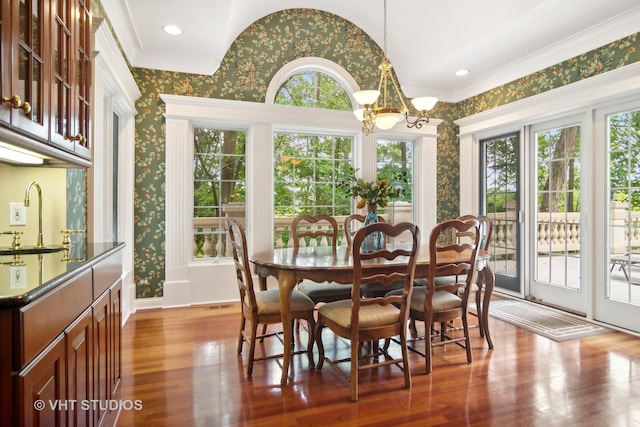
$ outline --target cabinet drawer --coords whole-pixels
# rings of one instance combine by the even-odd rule
[[[93,299],[96,299],[116,281],[119,279],[122,273],[122,252],[118,251],[117,253],[110,256],[104,260],[96,264],[93,268]]]
[[[57,336],[79,316],[92,302],[92,277],[91,270],[87,269],[76,277],[70,280],[45,296],[21,309],[18,313],[18,330],[16,336],[19,342],[15,343],[14,369],[19,370],[35,357],[39,353]]]

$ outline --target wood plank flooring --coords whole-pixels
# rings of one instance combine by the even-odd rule
[[[410,351],[413,388],[405,390],[402,372],[394,366],[366,372],[360,379],[360,401],[352,404],[348,384],[326,363],[321,371],[310,370],[306,356],[295,356],[287,387],[280,386],[281,363],[279,359],[256,362],[252,378],[245,376],[246,347],[241,357],[236,352],[239,323],[239,307],[225,308],[199,307],[140,311],[132,315],[122,331],[122,400],[140,400],[141,410],[122,410],[118,426],[325,426],[336,425],[361,426],[564,426],[640,426],[640,338],[620,332],[561,343],[555,342],[492,318],[490,324],[495,348],[490,351],[476,329],[471,330],[474,362],[467,365],[464,350],[454,345],[435,349],[432,375],[424,375],[424,358]],[[348,355],[348,344],[325,330],[323,336],[327,353]],[[273,339],[255,351],[280,352],[282,348],[279,341]],[[301,331],[297,341],[301,347],[306,343],[306,333]]]

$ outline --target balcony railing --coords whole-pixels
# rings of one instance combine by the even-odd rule
[[[539,213],[537,228],[538,252],[544,253],[555,252],[559,253],[579,251],[581,235],[579,211],[570,213]],[[610,218],[610,251],[612,255],[626,253],[629,247],[640,247],[640,211],[627,211],[625,203],[613,202]],[[216,217],[194,218],[194,234],[193,253],[195,257],[211,258],[227,256],[227,241],[224,218]],[[517,246],[515,240],[515,228],[519,222],[515,211],[493,214],[494,226],[490,252],[496,257],[507,258],[514,254]],[[281,248],[292,247],[293,243],[290,238],[290,227],[293,217],[276,217],[274,221],[274,247]],[[410,220],[411,211],[395,208],[393,218],[385,214],[381,215],[389,222],[398,222]],[[345,216],[336,216],[339,227],[339,244],[346,244],[343,227]],[[244,209],[226,213],[244,221]],[[307,241],[308,245],[324,245],[326,241]]]

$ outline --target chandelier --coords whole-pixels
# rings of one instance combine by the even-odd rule
[[[363,108],[355,109],[354,114],[358,120],[362,121],[362,130],[366,136],[373,132],[374,126],[383,130],[389,129],[399,122],[405,119],[408,128],[421,128],[424,123],[429,123],[428,111],[434,107],[438,100],[434,97],[424,97],[414,98],[411,102],[418,112],[418,116],[413,122],[409,120],[407,107],[402,94],[392,72],[392,67],[386,55],[387,49],[387,0],[384,0],[384,56],[382,62],[379,66],[380,72],[380,80],[377,90],[364,90],[356,92],[352,95]],[[399,106],[388,105],[390,89],[395,90],[396,97],[400,102]]]

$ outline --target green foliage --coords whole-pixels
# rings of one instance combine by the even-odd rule
[[[350,98],[340,83],[327,74],[313,70],[307,70],[289,77],[291,78],[281,86],[275,98],[275,103],[279,105],[289,105],[301,107],[317,108],[346,111],[352,111],[352,106]]]
[[[342,179],[340,186],[353,198],[360,197],[357,207],[362,208],[366,205],[376,204],[382,208],[386,207],[389,201],[399,199],[404,190],[400,183],[407,182],[407,174],[406,170],[396,173],[388,179],[380,176],[374,181],[366,182],[361,178],[356,177],[357,169],[351,168],[349,175]],[[397,185],[390,185],[389,182],[398,183]]]
[[[611,190],[611,200],[628,203],[631,210],[640,211],[640,110],[635,111],[616,114],[609,117],[610,151],[610,170],[609,183]]]
[[[193,166],[194,180],[194,217],[207,217],[220,216],[222,207],[227,203],[245,201],[246,192],[245,177],[245,154],[246,136],[245,132],[200,128],[195,128],[194,133],[194,162]]]

